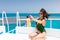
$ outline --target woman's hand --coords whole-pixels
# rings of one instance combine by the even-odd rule
[[[34,19],[33,16],[30,15],[30,19],[33,20]]]

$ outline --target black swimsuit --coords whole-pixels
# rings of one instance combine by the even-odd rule
[[[42,34],[42,32],[46,32],[46,30],[45,30],[43,25],[39,23],[37,23],[36,26],[37,30],[41,32]]]
[[[39,23],[38,23],[36,27],[39,32],[40,30],[41,34],[42,32],[46,32],[43,25]]]

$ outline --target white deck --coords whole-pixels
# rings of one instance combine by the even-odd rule
[[[27,34],[3,34],[1,35],[0,36],[0,40],[30,40]],[[60,38],[58,38],[50,36],[46,36],[46,40],[60,40]]]
[[[34,32],[32,30],[36,31],[35,30],[35,29],[31,27],[30,28],[24,27],[19,27],[15,29],[17,30],[17,33],[16,34],[12,34],[6,33],[0,34],[0,40],[30,40],[29,37],[29,33]],[[46,29],[47,33],[46,31],[46,40],[60,40],[60,30],[56,29]]]

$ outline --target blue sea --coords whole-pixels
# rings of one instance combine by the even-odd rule
[[[4,18],[4,23],[6,31],[7,33],[8,31],[8,26],[9,24],[9,30],[12,32],[9,32],[12,33],[16,33],[16,30],[14,30],[13,29],[15,29],[17,25],[17,21],[16,16],[17,18],[17,13],[6,13],[6,15],[8,19],[8,24],[7,23],[5,16],[5,14],[3,14]],[[27,16],[31,15],[36,18],[39,17],[39,13],[19,13],[19,18],[22,19],[26,19],[26,15]],[[59,29],[60,29],[60,20],[52,20],[52,24],[52,28]],[[50,18],[60,18],[60,13],[50,13],[49,19]],[[22,27],[26,27],[26,21],[23,21],[21,20],[18,25]],[[50,28],[50,22],[51,20],[46,20],[46,23],[45,28]],[[36,27],[36,22],[35,21],[31,21],[31,27]],[[0,13],[0,18],[2,18],[2,13]],[[2,23],[0,19],[0,26],[2,26]],[[12,31],[10,30],[13,30],[14,31]]]

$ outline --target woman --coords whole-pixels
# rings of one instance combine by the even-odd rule
[[[34,19],[31,15],[30,18],[31,19],[35,21],[36,21],[37,25],[36,23],[36,28],[37,32],[33,33],[32,32],[29,36],[31,40],[45,40],[45,38],[46,32],[44,28],[46,21],[47,18],[48,20],[49,15],[46,11],[46,10],[42,8],[42,10],[41,8],[39,15],[40,13],[40,18],[38,19]]]

